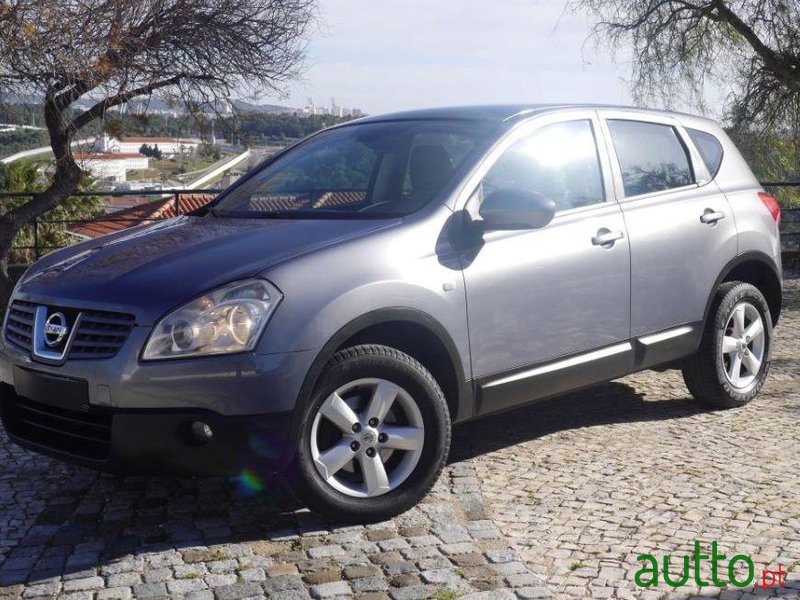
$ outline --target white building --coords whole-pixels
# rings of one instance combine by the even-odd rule
[[[124,182],[127,178],[127,170],[149,169],[149,158],[137,153],[120,153],[75,152],[74,157],[82,170],[89,172],[95,179],[118,182]]]
[[[200,140],[192,138],[148,137],[122,137],[118,139],[103,133],[96,141],[93,148],[96,152],[107,153],[115,153],[128,154],[139,153],[142,146],[158,147],[164,156],[172,156],[191,153],[200,145]]]

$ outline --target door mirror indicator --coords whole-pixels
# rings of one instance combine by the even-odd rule
[[[511,188],[505,188],[493,192],[486,197],[481,204],[479,213],[483,221],[484,231],[497,230],[535,229],[543,227],[552,221],[556,211],[556,206],[554,200],[538,193],[521,189]]]

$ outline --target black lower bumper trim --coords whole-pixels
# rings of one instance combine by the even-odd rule
[[[252,474],[269,475],[278,471],[290,424],[291,412],[241,416],[226,416],[203,410],[148,409],[144,410],[99,409],[91,408],[86,412],[72,411],[33,402],[19,396],[10,385],[0,383],[0,414],[4,426],[12,441],[28,449],[66,461],[99,470],[127,474],[197,476],[231,476]],[[211,434],[209,439],[198,439],[192,425],[198,421],[209,426]]]

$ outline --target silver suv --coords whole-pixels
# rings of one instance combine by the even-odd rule
[[[600,106],[489,106],[418,111],[359,120],[318,133],[268,160],[202,210],[164,222],[142,226],[55,252],[33,266],[17,285],[5,319],[0,362],[3,423],[11,439],[26,448],[99,469],[119,472],[235,475],[259,490],[276,474],[310,506],[339,520],[376,521],[408,509],[429,490],[447,461],[452,424],[646,369],[681,369],[691,395],[717,408],[747,404],[760,391],[768,370],[772,332],[782,306],[777,203],[761,187],[721,127],[706,119],[679,114]]]

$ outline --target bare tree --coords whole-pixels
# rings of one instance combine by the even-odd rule
[[[50,186],[33,200],[15,207],[8,207],[0,217],[0,305],[5,304],[12,288],[6,267],[13,238],[28,222],[57,206],[77,190],[83,174],[70,149],[78,133],[90,123],[104,119],[107,112],[137,97],[147,97],[157,92],[187,103],[211,105],[230,97],[232,93],[275,91],[297,74],[304,57],[306,36],[314,17],[314,0],[0,0],[0,92],[35,96],[43,99],[44,117],[55,159],[55,173]]]
[[[598,20],[593,32],[596,40],[610,42],[614,48],[628,47],[632,48],[633,90],[637,100],[657,99],[669,106],[677,101],[702,106],[705,85],[710,82],[730,90],[726,105],[730,118],[738,125],[754,125],[765,130],[787,127],[797,131],[800,124],[800,2],[792,0],[570,0],[571,7],[579,11],[587,11]]]

